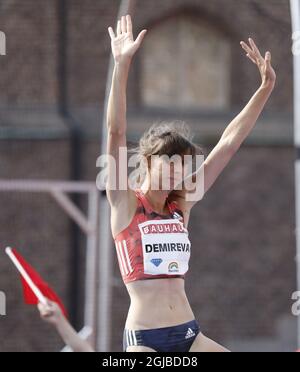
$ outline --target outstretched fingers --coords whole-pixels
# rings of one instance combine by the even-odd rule
[[[147,30],[142,30],[144,31],[141,31],[136,40],[135,43],[138,46],[140,46],[147,32]]]
[[[108,30],[110,36],[112,40],[115,38],[115,34],[112,27],[109,27]]]
[[[271,53],[270,51],[267,51],[265,55],[265,63],[266,61],[267,68],[271,68],[271,62],[272,58]]]
[[[131,34],[132,34],[133,30],[131,16],[129,15],[126,16],[127,28],[127,32]]]
[[[121,31],[121,22],[122,21],[118,20],[117,25],[117,36],[120,36],[122,32]]]
[[[254,63],[257,64],[255,53],[253,51],[245,42],[241,41],[240,43],[242,47],[245,51],[247,53],[247,57]]]
[[[112,27],[109,27],[108,29],[111,39],[113,39],[122,35],[123,34],[129,33],[132,34],[132,23],[130,15],[126,15],[128,16],[122,16],[120,20],[117,21],[117,24],[116,35]]]
[[[122,33],[127,33],[127,24],[125,16],[122,16],[121,19],[121,29]]]
[[[256,56],[259,60],[263,60],[263,58],[258,48],[253,40],[254,39],[249,38],[249,42]]]
[[[131,16],[128,13],[126,16],[122,16],[118,21],[117,24],[117,28],[115,32],[112,27],[109,27],[108,30],[110,36],[112,40],[113,41],[126,39],[126,42],[130,41],[131,43],[132,44],[128,43],[129,47],[133,47],[132,50],[134,52],[139,48],[147,32],[145,29],[140,32],[136,39],[137,40],[134,40],[133,35],[133,28]]]

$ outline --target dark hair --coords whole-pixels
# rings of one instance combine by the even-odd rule
[[[139,146],[128,151],[135,154],[136,154],[141,167],[143,167],[143,161],[146,157],[147,161],[152,155],[160,155],[158,156],[166,155],[170,157],[174,155],[192,155],[193,159],[195,159],[196,155],[204,155],[204,152],[201,147],[193,142],[193,136],[191,133],[190,127],[183,121],[161,121],[155,123],[144,133],[139,142]]]

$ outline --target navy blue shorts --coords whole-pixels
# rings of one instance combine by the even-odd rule
[[[136,331],[125,329],[123,336],[123,351],[126,352],[128,346],[143,346],[151,348],[158,352],[188,352],[197,336],[200,332],[198,321],[194,320],[193,321],[183,324],[177,326],[153,329]]]

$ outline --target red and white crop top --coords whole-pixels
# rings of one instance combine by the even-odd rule
[[[138,206],[135,214],[129,226],[121,232],[115,238],[115,245],[121,274],[125,284],[139,280],[166,278],[184,278],[186,272],[188,271],[191,252],[191,243],[189,239],[188,232],[183,223],[183,213],[177,206],[176,202],[167,203],[170,213],[169,215],[162,215],[155,212],[151,206],[148,200],[141,190],[134,190],[138,200]]]

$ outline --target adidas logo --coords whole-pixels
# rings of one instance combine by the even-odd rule
[[[195,335],[194,331],[190,328],[188,328],[187,335],[186,333],[185,339],[188,339],[195,336]]]

